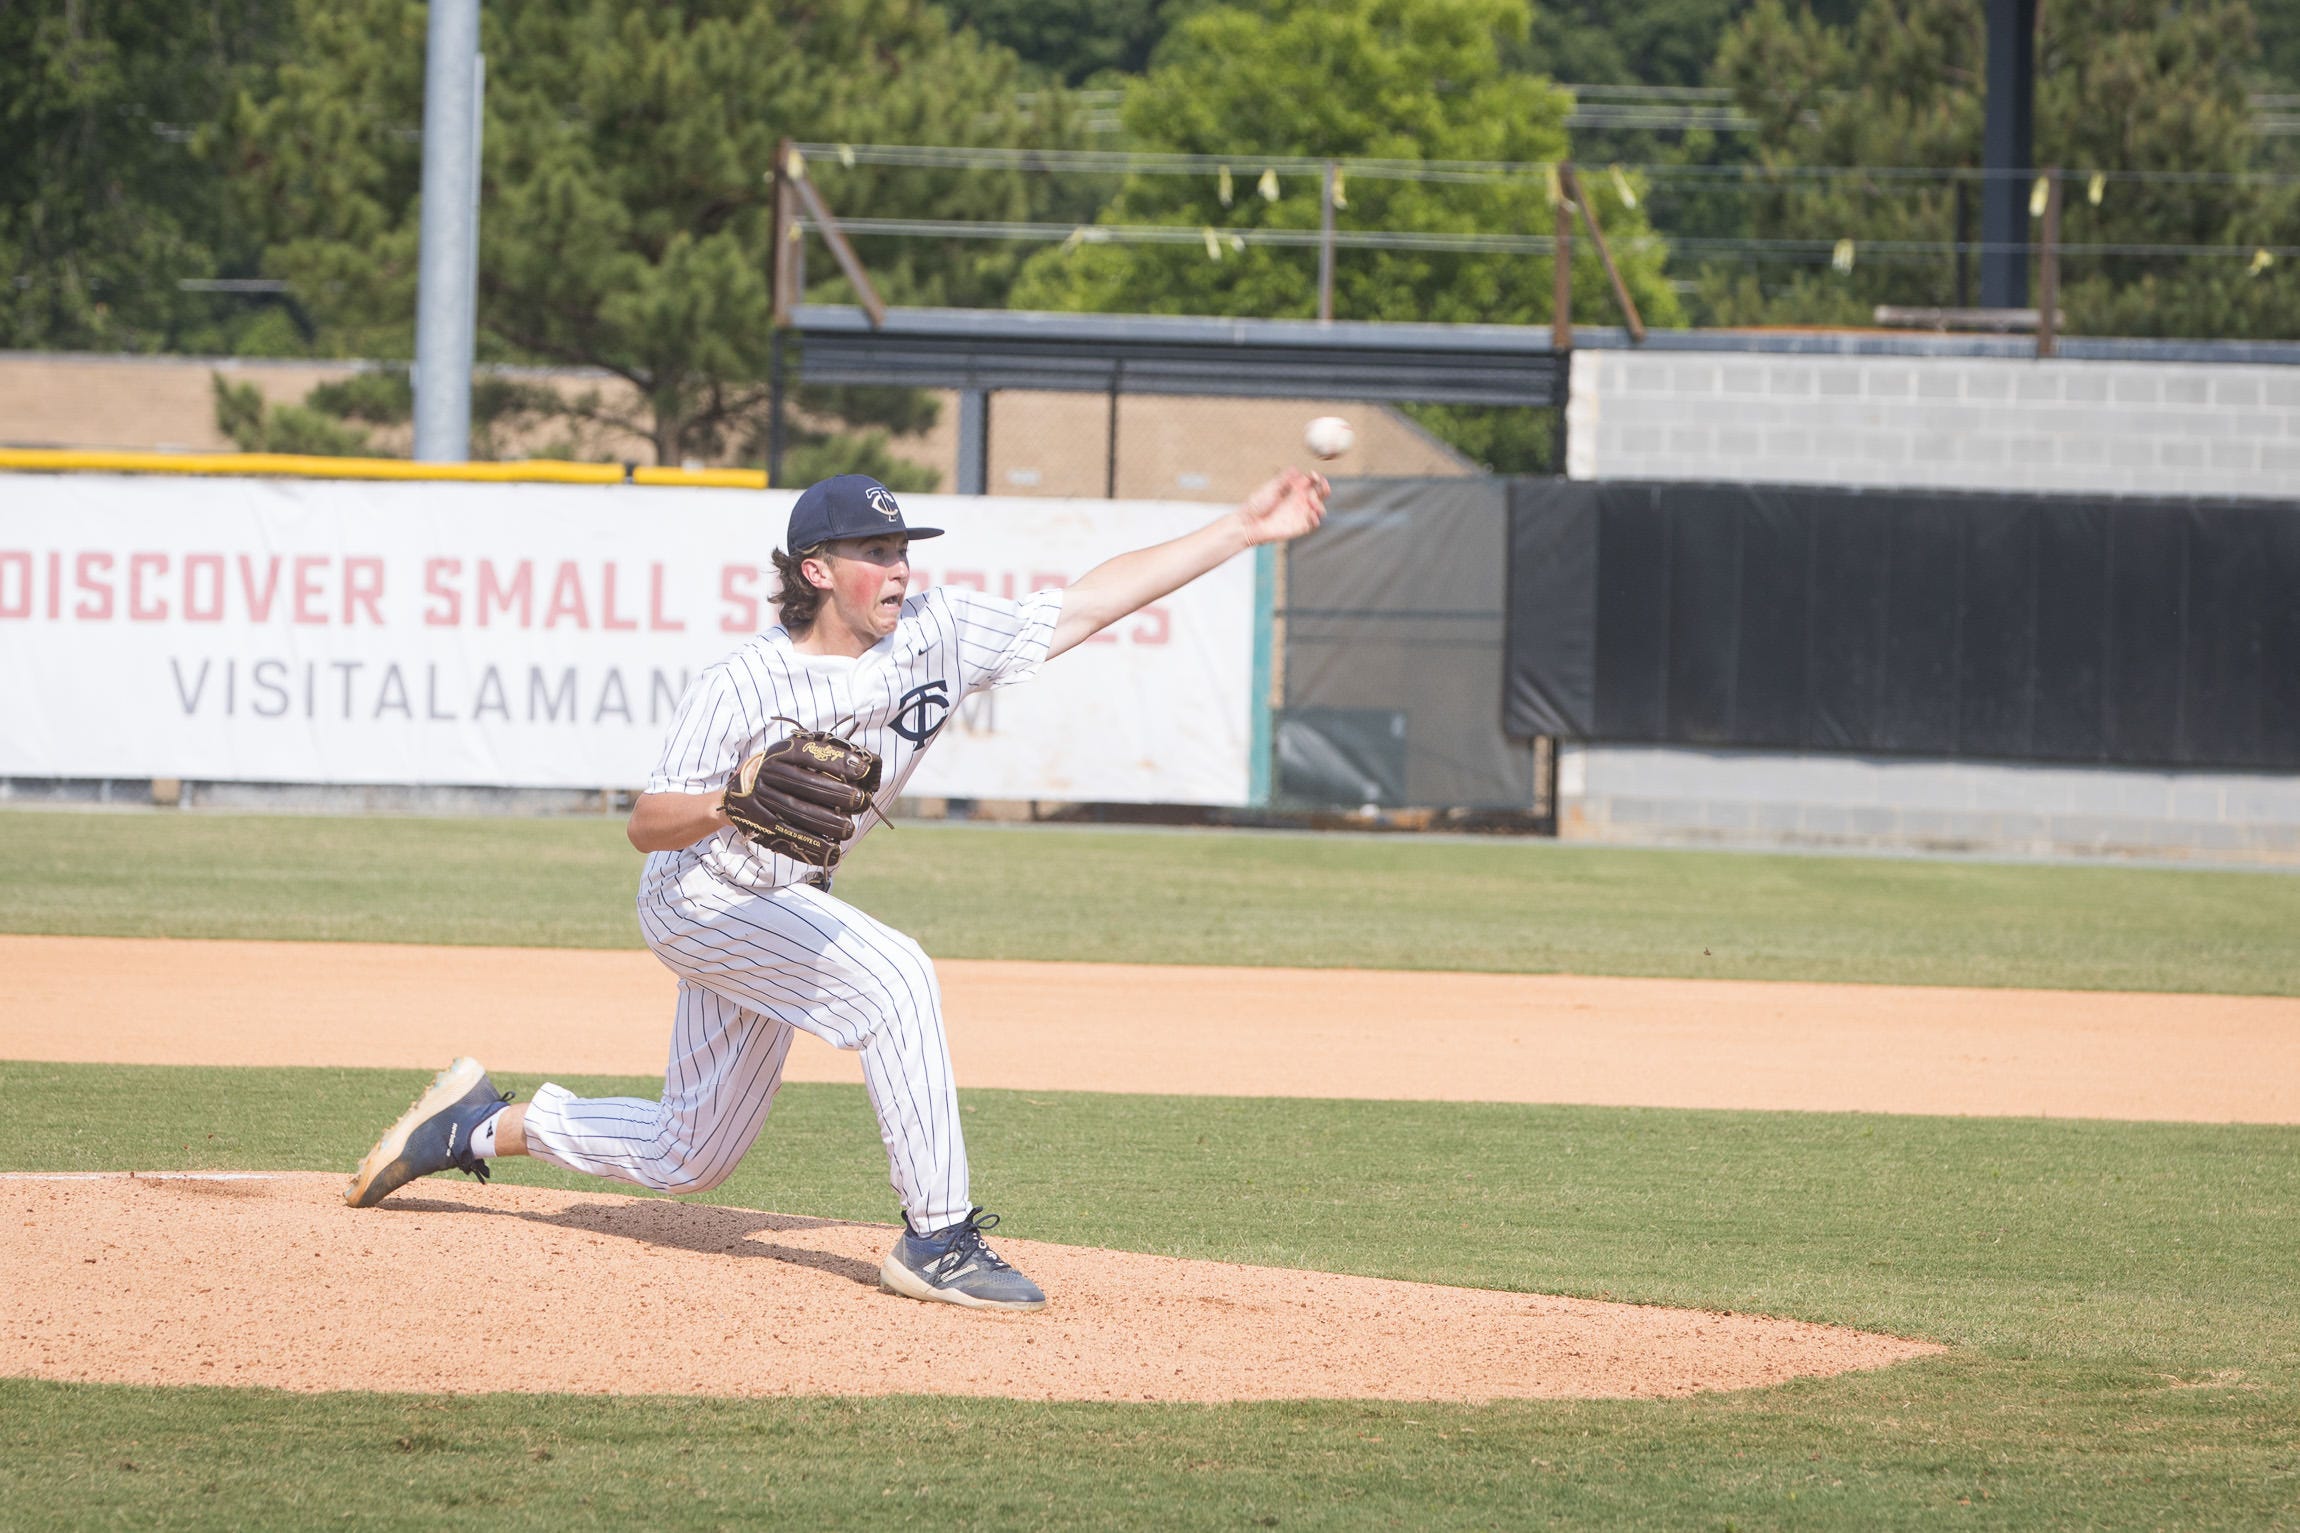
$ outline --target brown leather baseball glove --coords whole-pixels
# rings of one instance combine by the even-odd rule
[[[750,756],[730,778],[721,800],[727,819],[752,842],[768,850],[823,869],[834,868],[856,829],[856,817],[868,808],[881,782],[882,764],[878,755],[825,731],[799,730]]]

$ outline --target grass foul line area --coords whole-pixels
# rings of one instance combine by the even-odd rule
[[[839,894],[918,938],[937,957],[1446,970],[2300,995],[2300,878],[2245,872],[1650,851],[1522,841],[905,825],[869,838],[839,872]],[[271,938],[597,948],[639,945],[631,904],[640,865],[616,821],[367,819],[186,813],[0,812],[0,931],[88,935]]]

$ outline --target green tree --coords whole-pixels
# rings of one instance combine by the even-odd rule
[[[1067,128],[1059,104],[1025,115],[1014,99],[1021,69],[1013,55],[951,28],[925,0],[824,0],[804,8],[762,0],[703,0],[675,7],[630,0],[497,0],[482,16],[487,76],[479,309],[483,356],[598,367],[628,383],[628,399],[606,391],[589,402],[592,418],[647,436],[661,462],[721,455],[750,435],[765,404],[770,361],[769,177],[777,138],[1010,145],[1058,142]],[[297,0],[305,46],[270,98],[244,97],[236,122],[243,207],[267,236],[266,268],[292,282],[338,351],[404,357],[410,347],[417,242],[424,6],[417,0]],[[884,207],[944,219],[1029,217],[1032,188],[1023,175],[837,165],[819,167],[834,208],[856,214]],[[890,302],[981,304],[1001,299],[1019,260],[1011,251],[863,242],[874,283]],[[847,287],[818,256],[810,297],[844,297]]]
[[[300,404],[271,406],[254,383],[233,384],[220,374],[211,374],[218,428],[242,451],[338,456],[392,455],[371,436],[376,428],[407,428],[414,412],[410,373],[404,368],[363,369],[343,379],[313,386]],[[569,432],[536,448],[528,443],[535,430],[551,423],[578,424],[589,404],[543,384],[482,372],[472,380],[470,455],[481,462],[510,458],[515,440],[521,457],[578,458],[585,456],[580,436]]]
[[[1548,0],[1536,7],[1525,37],[1504,54],[1509,64],[1567,82],[1675,86],[1707,86],[1720,41],[1737,13],[1747,8],[1740,0]],[[1859,0],[1824,0],[1823,14],[1854,12]]]
[[[282,43],[284,0],[43,0],[0,5],[0,346],[147,350],[217,341],[218,320],[236,317],[243,303],[180,288],[181,281],[253,269],[254,245],[233,227],[219,180],[199,159],[200,141],[244,82],[261,77]]]
[[[371,452],[367,431],[311,404],[270,406],[255,383],[233,384],[220,373],[212,373],[211,380],[218,428],[243,452],[300,454],[323,456],[362,456]]]
[[[1262,197],[1255,154],[1350,159],[1552,162],[1567,157],[1566,97],[1544,81],[1503,67],[1503,45],[1523,37],[1529,16],[1521,0],[1272,0],[1261,8],[1217,7],[1188,17],[1161,43],[1151,73],[1128,88],[1123,115],[1134,147],[1220,156],[1233,162],[1227,201],[1217,174],[1130,176],[1098,216],[1097,223],[1178,225],[1210,231],[1210,245],[1130,244],[1083,239],[1034,257],[1015,293],[1019,306],[1074,310],[1305,317],[1317,312],[1315,250],[1228,241],[1233,232],[1316,229],[1321,212],[1317,184],[1307,175],[1279,182],[1276,202]],[[1340,320],[1546,323],[1554,302],[1549,256],[1344,248],[1336,256],[1334,313]],[[1346,176],[1341,229],[1541,235],[1553,224],[1547,176],[1533,169],[1513,176],[1456,180]],[[1680,309],[1662,274],[1663,250],[1608,174],[1584,179],[1647,323],[1675,324]],[[1522,410],[1503,420],[1481,412],[1424,409],[1414,413],[1458,446],[1499,468],[1523,468],[1546,461],[1551,430]],[[1575,305],[1584,319],[1611,313],[1614,299],[1593,254],[1574,263]]]
[[[1153,47],[1176,18],[1206,0],[945,0],[944,8],[955,22],[1072,86],[1109,71],[1140,73],[1146,66]]]
[[[2260,153],[2245,82],[2254,60],[2250,8],[2236,0],[2170,7],[2125,0],[2070,0],[2045,8],[2038,41],[2036,158],[2065,170],[2063,244],[2232,246],[2236,255],[2063,257],[2061,302],[2071,330],[2099,334],[2261,335],[2294,333],[2296,288],[2288,267],[2252,268],[2251,249],[2290,240],[2293,202],[2284,189],[2208,177],[2242,175]],[[1718,68],[1746,110],[1761,119],[1759,162],[1769,165],[1978,167],[1985,105],[1985,0],[1924,0],[1868,6],[1849,28],[1764,0],[1726,36]],[[1751,232],[1762,238],[1852,240],[1852,271],[1801,270],[1769,288],[1743,267],[1704,273],[1704,296],[1720,321],[1867,322],[1876,303],[1949,304],[1956,294],[1956,263],[1946,252],[1910,258],[1861,252],[1862,243],[1953,240],[1958,226],[1954,182],[1856,174],[1841,177],[1760,179],[1751,204]],[[2093,172],[2205,172],[2206,179],[2153,183],[2104,180],[2098,205],[2090,199]],[[1979,238],[1977,185],[1970,197],[1968,237]]]
[[[2256,8],[2255,23],[2258,42],[2257,64],[2258,84],[2266,91],[2287,96],[2300,91],[2300,8],[2289,4],[2271,4]]]

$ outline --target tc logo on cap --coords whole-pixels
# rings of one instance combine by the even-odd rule
[[[941,535],[942,529],[906,527],[898,500],[887,487],[867,475],[849,474],[827,478],[807,488],[793,503],[788,523],[787,546],[795,551],[809,549],[830,541],[900,535],[915,541]]]

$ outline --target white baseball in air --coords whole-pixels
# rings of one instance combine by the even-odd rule
[[[1354,432],[1347,421],[1339,417],[1326,416],[1310,420],[1305,432],[1305,444],[1309,453],[1322,460],[1330,460],[1348,452],[1354,444]]]

